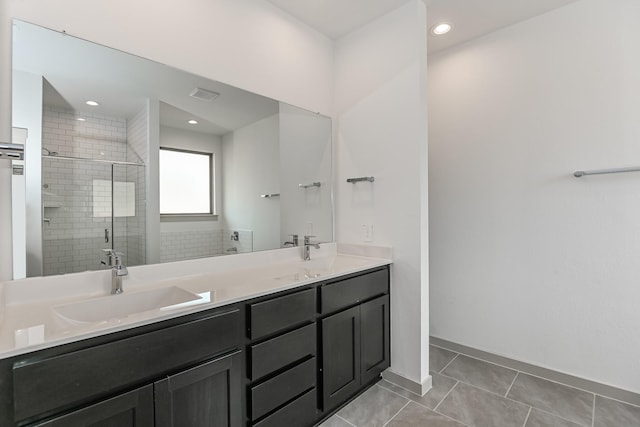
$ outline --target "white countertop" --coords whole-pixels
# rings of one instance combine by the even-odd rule
[[[312,261],[301,261],[301,247],[254,253],[135,267],[131,267],[123,283],[124,295],[110,295],[111,270],[17,280],[0,284],[0,359],[144,325],[209,309],[385,265],[391,264],[391,249],[387,247],[331,244],[322,244],[319,250],[312,249]],[[148,295],[143,292],[173,287],[195,294],[195,299],[186,303],[140,312],[123,317],[97,321],[79,322],[61,316],[58,307],[90,300],[119,304],[118,298],[130,298],[139,293],[143,300]]]

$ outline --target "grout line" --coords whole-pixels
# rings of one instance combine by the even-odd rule
[[[357,427],[356,426],[347,420],[341,417],[336,413],[335,416],[340,419],[347,423],[348,424],[353,427]]]
[[[595,393],[593,397],[592,414],[592,421],[591,426],[594,427],[595,423],[595,409],[596,401],[596,397]]]
[[[554,383],[562,385],[566,387],[574,389],[615,401],[638,408],[640,408],[640,405],[636,404],[613,397],[582,388],[574,385],[570,385],[562,382],[511,367],[475,356],[470,355],[465,353],[438,345],[430,343],[429,345],[444,350],[471,358],[479,360],[499,366],[522,374],[541,379]],[[522,362],[518,360],[512,359],[515,362],[524,363],[536,368],[545,369],[549,369],[543,367],[531,364],[527,362]],[[496,356],[508,359],[508,357],[495,354]],[[594,382],[599,385],[608,386],[607,384]],[[556,372],[562,375],[572,375],[561,372]],[[575,378],[591,381],[587,379],[577,377]],[[478,350],[485,353],[492,354],[482,350]],[[441,373],[441,371],[436,373]]]
[[[456,359],[457,359],[460,354],[458,353],[437,373],[441,373]]]
[[[552,413],[546,410],[536,407],[530,407],[537,410],[535,411],[537,411],[559,419],[579,426],[583,426],[578,421],[572,420],[564,417],[555,413]]]
[[[406,404],[398,411],[386,422],[383,425],[383,427],[390,423],[403,409],[411,403],[411,400],[408,400]]]
[[[459,355],[463,355],[467,357],[483,361],[489,363],[526,375],[561,385],[566,387],[585,392],[590,394],[594,394],[623,403],[631,405],[636,407],[640,407],[632,403],[613,398],[607,396],[601,395],[592,391],[581,388],[573,385],[569,385],[558,381],[527,372],[516,369],[497,363],[463,353],[458,353]],[[453,350],[442,347],[436,346],[430,343],[430,345],[452,352],[454,352]]]
[[[513,382],[512,380],[511,384],[507,390],[504,396],[506,398],[511,390],[516,381],[517,378],[520,373],[519,371],[516,371],[516,375],[514,377]]]
[[[533,407],[530,407],[526,417],[523,424],[523,427],[526,427],[526,425],[532,411]]]
[[[442,413],[443,412],[436,412],[432,410],[431,411],[433,412],[448,419],[460,424],[465,427],[472,427],[465,423],[452,417]]]
[[[459,383],[459,381],[458,380],[451,389],[445,395],[438,404],[434,407],[433,411],[437,411],[437,410],[444,400],[449,396]]]
[[[612,400],[617,402],[620,403],[631,406],[635,408],[640,408],[640,405],[636,405],[636,404],[625,401],[611,397],[607,396],[597,393],[591,393],[602,398]]]

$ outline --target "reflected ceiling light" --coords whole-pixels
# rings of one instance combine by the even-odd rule
[[[188,123],[193,125],[198,124],[198,121],[193,119],[192,119],[187,122]]]
[[[435,25],[430,30],[433,35],[443,35],[451,31],[453,27],[450,23],[443,22]]]
[[[86,104],[90,106],[97,106],[101,105],[99,103],[95,101],[89,100],[90,101],[86,101]]]
[[[82,122],[86,121],[86,119],[81,117],[76,118],[77,121],[81,121]]]

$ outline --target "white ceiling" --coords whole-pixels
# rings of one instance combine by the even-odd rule
[[[505,27],[531,18],[563,6],[578,0],[429,0],[428,5],[427,21],[429,29],[436,24],[445,21],[453,24],[454,28],[450,33],[442,36],[434,36],[429,33],[428,42],[428,49],[430,54],[438,51],[482,36]]]
[[[179,70],[142,58],[66,35],[31,24],[14,21],[13,68],[44,76],[47,82],[44,89],[44,104],[55,105],[74,110],[77,115],[92,113],[109,116],[131,118],[145,106],[147,98],[161,100],[161,124],[196,131],[221,135],[277,113],[279,109],[278,102],[249,92]],[[210,102],[188,96],[197,87],[207,89],[222,94]],[[86,99],[101,102],[99,107],[88,107],[85,103]],[[195,126],[185,123],[190,118],[196,118],[201,124]]]
[[[308,25],[331,38],[338,38],[405,4],[409,0],[287,0],[267,0],[292,15]]]
[[[454,25],[454,30],[445,36],[437,37],[429,36],[428,48],[429,54],[481,36],[496,30],[533,17],[578,0],[426,0],[428,29],[439,22],[446,21]],[[310,26],[331,38],[336,39],[405,4],[408,0],[267,0]]]

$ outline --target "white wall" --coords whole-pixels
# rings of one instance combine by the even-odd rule
[[[574,170],[640,165],[640,2],[633,0],[583,0],[429,58],[431,275],[431,323],[433,336],[640,393],[639,275],[640,237],[640,183],[638,173],[573,178]]]
[[[301,245],[305,234],[317,237],[311,241],[333,241],[332,190],[331,182],[333,177],[332,164],[332,127],[329,119],[293,106],[280,103],[279,116],[280,194],[280,242],[291,241],[290,234],[298,234]],[[322,187],[299,188],[299,184],[307,185],[319,181]]]
[[[361,225],[365,223],[374,225],[374,243],[393,246],[391,323],[392,351],[392,371],[420,385],[428,381],[428,301],[427,200],[426,53],[426,12],[423,2],[415,0],[337,41],[335,55],[335,110],[337,135],[336,174],[337,237],[340,242],[362,243]],[[347,184],[346,178],[374,175],[375,183]]]
[[[25,254],[26,275],[31,276],[38,276],[43,274],[42,254],[43,242],[42,228],[43,220],[42,197],[33,197],[33,194],[40,194],[42,183],[42,166],[40,160],[42,144],[43,109],[42,105],[43,95],[43,76],[21,71],[16,71],[13,76],[12,89],[15,93],[19,93],[13,104],[12,114],[14,118],[13,125],[15,127],[27,129],[27,141],[25,145],[25,172],[26,216],[25,220],[27,225],[25,234],[26,246],[30,251]],[[11,258],[3,258],[0,262],[0,273],[3,277],[11,264]],[[2,203],[11,206],[11,192],[2,193]],[[5,225],[5,230],[12,230],[11,221]]]
[[[222,193],[222,213],[227,229],[253,231],[253,251],[277,248],[281,246],[280,237],[280,206],[278,198],[261,198],[260,194],[269,194],[280,193],[279,118],[276,114],[226,134],[223,138]]]
[[[162,2],[144,0],[133,2],[122,0],[60,0],[44,2],[37,0],[5,0],[0,3],[0,92],[4,95],[0,103],[0,140],[9,141],[11,129],[10,107],[11,63],[11,18],[17,18],[58,30],[148,58],[197,74],[312,110],[330,114],[332,105],[332,43],[328,38],[301,24],[264,0],[220,0],[212,1],[196,0],[187,7],[180,1]],[[0,187],[3,199],[0,205],[0,227],[9,228],[11,209],[5,202],[10,188],[8,164],[0,162]],[[10,279],[11,258],[3,255],[0,259],[0,279]],[[148,241],[148,261],[159,260],[159,253],[154,252],[160,245]],[[11,243],[3,239],[0,243],[0,255],[11,253]],[[158,172],[147,168],[147,172],[152,175]]]

